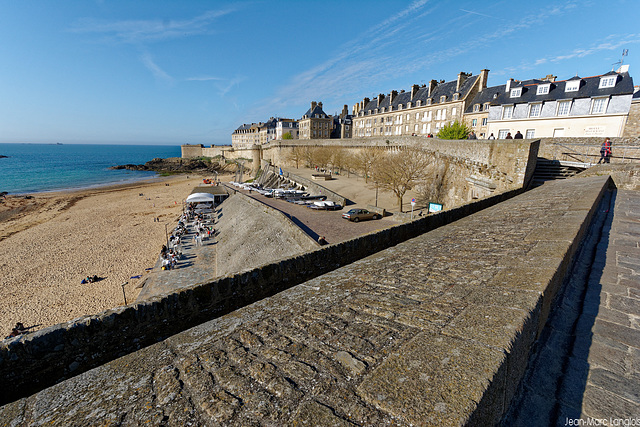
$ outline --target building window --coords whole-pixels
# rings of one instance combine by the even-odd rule
[[[427,101],[427,105],[431,105],[432,103],[432,98],[428,98]]]
[[[558,103],[557,116],[568,116],[570,111],[571,103],[570,99],[569,101],[559,101]]]
[[[475,104],[473,108],[473,112],[479,112],[480,110],[480,106],[479,104]]]
[[[448,110],[444,109],[442,111],[442,120],[445,120],[446,118],[447,111]]]
[[[503,106],[503,112],[502,119],[510,119],[512,118],[514,106],[513,105],[509,105],[507,106]]]
[[[397,109],[400,110],[402,110],[403,106],[402,104],[399,104]]]
[[[498,133],[498,139],[505,139],[508,133],[509,133],[509,129],[500,129]]]
[[[608,77],[603,77],[601,78],[599,88],[605,88],[614,87],[616,83],[616,80],[617,76],[606,76]]]
[[[541,113],[541,110],[542,104],[538,103],[534,104],[531,104],[529,110],[529,117],[539,117]]]
[[[415,116],[416,121],[419,120],[419,113],[416,113]]]
[[[441,120],[441,118],[442,110],[437,110],[436,115],[436,120]]]
[[[453,98],[454,102],[455,101],[459,100],[459,95],[458,93],[454,93]]]
[[[477,125],[477,119],[472,119],[472,127],[476,127]]]
[[[580,82],[580,80],[576,80],[574,81],[568,81],[566,84],[565,88],[565,92],[574,92],[579,90]]]
[[[606,112],[607,98],[595,98],[597,99],[593,99],[592,106],[591,114],[601,114]]]
[[[486,126],[487,125],[488,119],[486,118],[482,118],[482,126]]]
[[[548,94],[550,89],[550,84],[545,84],[543,85],[539,85],[537,88],[536,96],[537,95],[541,95]]]
[[[490,107],[490,104],[489,103],[485,103],[484,106],[484,111],[488,111]]]
[[[454,107],[452,109],[451,115],[452,113],[452,116],[455,116],[457,111],[457,109],[458,108]]]
[[[417,101],[417,106],[420,107],[422,103],[422,101],[420,100]]]
[[[526,131],[525,138],[527,139],[531,139],[535,137],[535,130],[533,129],[527,129]]]
[[[522,93],[522,88],[514,88],[516,89],[511,89],[510,96],[512,98],[516,97],[520,97]]]
[[[446,101],[446,96],[444,95],[440,97],[440,102],[443,103]]]

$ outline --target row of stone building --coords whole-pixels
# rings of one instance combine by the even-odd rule
[[[380,94],[374,99],[365,98],[354,106],[350,115],[346,104],[340,115],[330,116],[325,113],[321,102],[314,102],[300,120],[271,118],[268,122],[241,126],[233,132],[232,143],[235,147],[246,148],[282,138],[288,131],[293,139],[315,139],[417,135],[429,136],[436,135],[442,127],[456,120],[463,121],[480,138],[494,137],[500,139],[520,131],[526,138],[603,136],[618,137],[637,137],[640,133],[640,92],[634,90],[633,81],[628,72],[628,66],[622,66],[617,70],[600,75],[585,77],[575,76],[566,80],[559,80],[551,74],[544,78],[521,81],[510,79],[503,85],[487,87],[489,70],[484,69],[477,75],[461,72],[454,81],[433,80],[423,85],[413,85],[409,91],[392,91],[388,94]]]

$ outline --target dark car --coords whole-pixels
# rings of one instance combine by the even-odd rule
[[[344,218],[354,222],[358,222],[361,220],[376,219],[380,219],[381,215],[375,212],[371,212],[365,209],[357,208],[349,210],[348,212],[342,214],[342,218]]]

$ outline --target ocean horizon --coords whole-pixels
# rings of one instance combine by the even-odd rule
[[[0,192],[7,192],[11,194],[25,194],[43,192],[73,190],[138,181],[155,177],[158,173],[145,171],[113,170],[109,167],[127,164],[143,164],[154,158],[181,157],[181,146],[154,145],[58,144],[12,143],[0,143],[0,156],[8,156],[0,159]]]

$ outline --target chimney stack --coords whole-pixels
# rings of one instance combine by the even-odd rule
[[[317,106],[317,102],[315,101],[311,101],[311,112],[313,112],[313,111],[316,107]]]
[[[486,69],[482,69],[480,72],[480,80],[479,89],[481,90],[487,88],[488,74],[490,70]]]
[[[322,102],[318,102],[317,104],[319,108],[320,107],[321,110],[323,108],[323,104]]]
[[[398,92],[396,90],[392,90],[390,94],[390,104],[397,98]]]
[[[471,73],[460,72],[457,77],[456,93],[457,92],[459,92],[462,85],[466,80],[466,79],[472,75]]]
[[[511,86],[514,82],[514,81],[511,77],[507,82],[505,92],[508,93],[510,92]]]
[[[378,105],[377,103],[378,108],[379,108],[381,104],[385,97],[385,95],[383,94],[379,94],[377,98],[378,100]]]
[[[411,94],[411,100],[413,101],[419,89],[419,86],[417,84],[413,84],[415,85],[412,85]]]
[[[436,88],[438,84],[437,80],[432,80],[429,82],[428,97],[431,97],[434,89]]]

